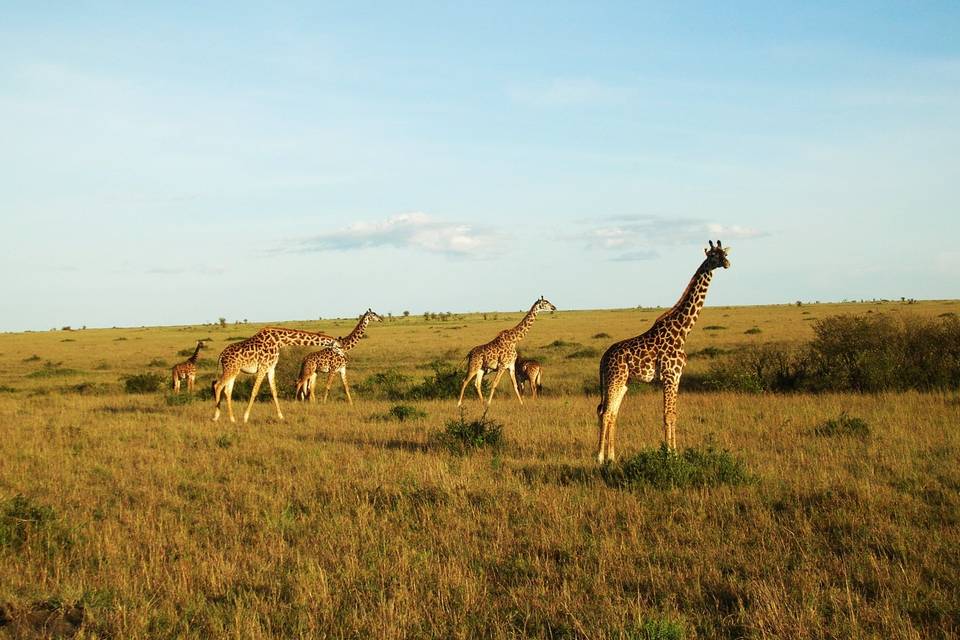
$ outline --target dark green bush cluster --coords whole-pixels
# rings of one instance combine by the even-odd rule
[[[429,364],[433,374],[423,378],[422,382],[412,387],[403,395],[403,399],[414,400],[436,399],[457,397],[465,374],[463,370],[443,361],[438,360]]]
[[[459,418],[447,422],[444,430],[433,434],[432,439],[436,444],[456,454],[463,454],[476,449],[487,448],[495,450],[499,449],[503,443],[503,425],[483,415],[479,418],[474,420],[467,420],[462,411]]]
[[[601,356],[599,350],[593,347],[584,347],[571,353],[566,356],[569,359],[573,359],[592,358]]]
[[[17,550],[21,549],[35,538],[39,538],[42,545],[47,550],[55,546],[60,547],[67,546],[71,542],[69,532],[58,526],[56,514],[50,506],[38,504],[22,494],[18,494],[0,503],[0,548],[7,547]]]
[[[604,466],[600,472],[606,484],[622,488],[647,485],[661,489],[693,486],[740,485],[753,480],[741,461],[733,457],[728,451],[715,449],[709,446],[704,448],[688,448],[680,453],[669,450],[664,443],[659,449],[644,450],[621,462]]]
[[[411,382],[410,377],[405,375],[393,368],[370,375],[362,384],[358,385],[358,390],[366,396],[396,401],[403,400]]]
[[[123,379],[124,389],[127,393],[135,393],[137,394],[158,392],[165,383],[167,377],[154,373],[147,373],[128,376]]]
[[[702,382],[703,388],[749,392],[768,391],[847,391],[870,392],[908,390],[936,390],[960,388],[960,319],[950,316],[933,319],[884,315],[861,316],[841,315],[817,320],[814,326],[815,337],[810,343],[797,347],[772,343],[756,345],[716,359]]]
[[[427,413],[413,406],[404,404],[393,405],[390,410],[382,414],[374,414],[370,419],[377,420],[389,421],[394,420],[402,422],[409,420],[421,419],[426,417]]]
[[[837,418],[828,420],[820,424],[814,429],[814,433],[819,436],[830,437],[850,437],[865,438],[870,435],[870,429],[868,424],[860,418],[856,417],[852,417],[843,412]]]
[[[79,373],[77,370],[70,368],[62,367],[62,362],[58,362],[46,361],[41,369],[32,372],[26,375],[29,378],[44,378],[66,376],[73,375]]]

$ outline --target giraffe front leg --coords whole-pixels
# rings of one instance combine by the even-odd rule
[[[492,399],[495,391],[498,385],[503,374],[505,369],[502,367],[498,369],[493,382],[487,403],[488,407],[492,403]]]
[[[283,415],[281,411],[278,399],[275,381],[275,369],[272,368],[267,371],[267,377],[272,397],[277,412],[278,420],[284,420]]]
[[[309,403],[315,404],[316,401],[315,390],[317,378],[317,374],[315,371],[310,377],[307,386],[307,392],[309,399]]]
[[[627,390],[626,382],[612,384],[606,391],[606,403],[601,405],[602,409],[600,418],[601,422],[600,449],[597,460],[602,463],[605,461],[614,462],[616,458],[615,449],[615,438],[617,422],[620,407]]]
[[[325,387],[324,395],[322,400],[323,404],[327,402],[329,392],[331,388],[336,372],[334,371],[330,371],[327,376]]]
[[[346,369],[344,368],[340,370],[340,375],[342,382],[348,401],[352,407],[353,403],[349,388],[347,381],[346,373]]]
[[[463,398],[466,389],[471,379],[472,379],[476,376],[476,372],[468,372],[468,373],[462,385],[457,405],[458,407],[462,406]]]
[[[244,413],[243,420],[244,424],[248,422],[250,412],[257,396],[261,385],[266,373],[266,371],[261,368],[257,372],[252,391],[247,407]]]
[[[228,416],[231,423],[235,423],[235,419],[232,406],[232,393],[236,377],[233,377],[226,382],[223,390],[226,395],[227,402]],[[219,406],[218,408],[218,415],[219,413]]]
[[[669,450],[676,451],[676,436],[677,404],[679,380],[679,376],[668,378],[663,380],[663,399],[664,405],[663,410],[664,440]]]
[[[482,380],[485,373],[483,369],[477,371],[475,378],[475,389],[477,393],[479,401],[483,403],[484,401],[482,393]]]
[[[178,375],[174,372],[172,379],[172,386],[174,393],[179,393],[180,387],[180,381]]]
[[[188,378],[187,383],[188,381],[187,389],[189,393],[193,393],[194,392],[195,382],[195,375],[191,374]]]
[[[515,371],[513,367],[512,367],[507,370],[509,371],[515,393],[521,405],[523,405],[523,401],[518,387],[517,382]]]

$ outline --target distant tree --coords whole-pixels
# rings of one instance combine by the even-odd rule
[[[797,308],[798,307],[802,306],[802,301],[798,300],[797,300],[795,304],[796,304]]]
[[[410,311],[408,310],[404,310],[403,313],[403,317],[406,318],[410,316]]]
[[[222,317],[221,316],[218,320],[219,325],[221,328],[225,328],[227,323],[227,322],[226,318]]]

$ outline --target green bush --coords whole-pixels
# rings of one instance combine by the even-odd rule
[[[148,367],[165,368],[169,366],[166,360],[157,358],[153,358],[147,365]]]
[[[761,329],[757,327],[753,327],[743,332],[748,335],[753,335],[762,333]]]
[[[601,356],[599,350],[593,347],[586,347],[570,353],[566,357],[569,359],[573,359],[592,358]]]
[[[38,504],[20,493],[0,503],[0,548],[7,547],[17,551],[29,544],[37,544],[48,553],[58,548],[69,547],[73,542],[69,531],[62,526],[52,508],[46,505]]]
[[[422,382],[414,386],[402,394],[402,399],[414,400],[437,399],[457,397],[465,375],[464,371],[446,362],[438,360],[430,363],[433,374],[423,378]]]
[[[123,380],[125,392],[133,394],[154,393],[161,389],[167,378],[155,373],[146,373],[127,376]]]
[[[683,625],[669,620],[648,620],[643,622],[640,626],[626,629],[623,636],[628,640],[682,640],[684,636]]]
[[[870,429],[868,424],[860,418],[856,417],[852,417],[843,412],[837,418],[828,420],[815,427],[814,432],[817,436],[832,437],[850,437],[865,438],[870,435]]]
[[[0,384],[0,393],[12,393],[16,392],[16,389],[7,385]]]
[[[611,335],[605,332],[602,332],[595,334],[591,337],[594,339],[606,339],[611,338]]]
[[[420,419],[426,417],[428,413],[410,405],[399,404],[394,406],[386,413],[373,415],[370,419],[386,421],[393,420],[403,422],[409,420]]]
[[[461,455],[473,450],[484,448],[499,450],[503,444],[503,428],[502,424],[486,417],[485,412],[480,418],[473,420],[467,420],[462,410],[459,418],[447,422],[444,430],[433,434],[431,439],[437,444],[453,453]]]
[[[358,390],[366,396],[394,401],[403,400],[410,385],[410,378],[395,369],[390,369],[370,375],[361,384],[357,385]]]
[[[601,474],[606,483],[614,487],[624,488],[648,485],[660,489],[722,485],[740,485],[753,481],[743,463],[724,450],[719,451],[710,446],[703,448],[688,448],[679,453],[669,450],[664,443],[659,449],[644,450],[625,460],[602,467]]]

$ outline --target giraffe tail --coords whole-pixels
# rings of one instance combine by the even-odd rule
[[[601,359],[600,373],[599,371],[600,381],[600,393],[601,395],[600,402],[597,407],[597,411],[598,419],[602,419],[603,414],[605,413],[608,399],[607,396],[607,391],[605,382],[604,367]]]

